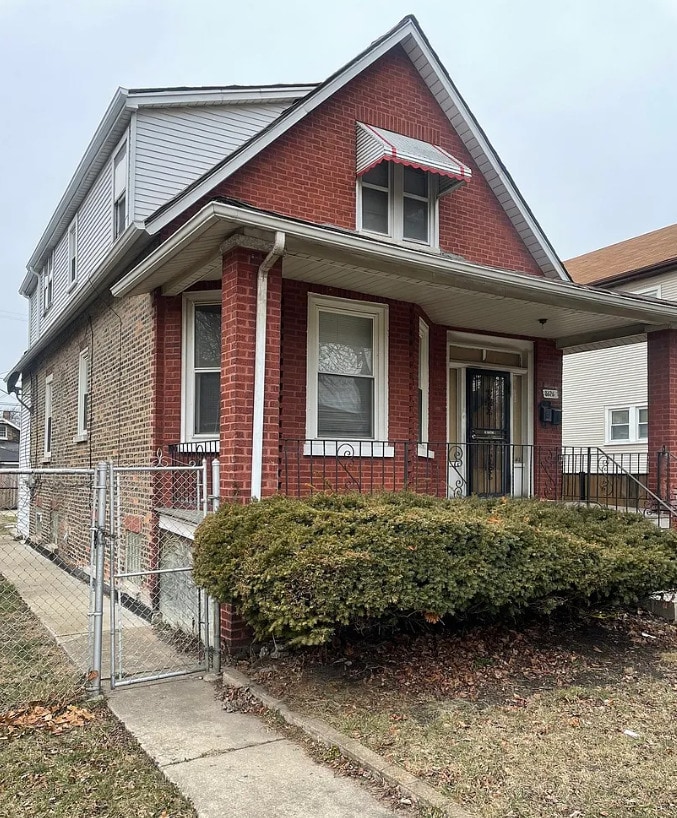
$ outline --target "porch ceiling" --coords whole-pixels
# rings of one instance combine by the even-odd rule
[[[480,266],[443,254],[413,250],[348,231],[314,225],[228,203],[211,202],[112,288],[115,296],[147,292],[161,286],[166,294],[177,294],[199,280],[220,280],[222,244],[269,250],[276,230],[287,236],[282,276],[315,284],[358,291],[368,295],[418,303],[434,322],[459,329],[554,339],[567,352],[643,341],[647,331],[677,326],[677,305],[632,295],[617,293]]]

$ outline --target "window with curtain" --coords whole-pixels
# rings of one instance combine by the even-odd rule
[[[309,403],[308,436],[332,439],[380,439],[385,433],[385,326],[386,306],[329,299],[314,300],[311,296],[308,339]]]

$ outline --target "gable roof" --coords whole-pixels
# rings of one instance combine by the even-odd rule
[[[15,430],[20,432],[20,427],[15,423],[9,419],[8,418],[0,417],[0,425],[7,425],[15,429]]]
[[[582,284],[608,282],[625,278],[637,277],[677,265],[677,223],[573,258],[565,262],[565,266],[574,281]]]
[[[156,211],[146,222],[148,233],[155,234],[193,205],[293,126],[396,45],[403,48],[463,142],[534,259],[547,277],[569,281],[568,274],[514,182],[423,33],[415,17],[409,15],[346,65],[291,106],[276,119]]]

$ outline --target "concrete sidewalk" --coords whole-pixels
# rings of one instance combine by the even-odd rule
[[[335,776],[330,769],[314,762],[296,745],[270,729],[254,716],[224,711],[212,684],[195,675],[154,683],[141,683],[119,688],[109,695],[108,705],[170,780],[194,803],[200,818],[355,818],[383,818],[394,815],[353,780]],[[89,587],[26,545],[0,535],[0,572],[13,584],[27,604],[81,671],[88,668]],[[170,648],[156,640],[145,621],[125,611],[126,639],[134,644],[136,634],[144,639],[138,643],[138,651],[157,651],[163,661],[176,668],[177,658],[169,655]],[[108,617],[106,611],[104,648],[108,646]],[[106,649],[104,669],[110,666],[110,654]]]
[[[199,678],[193,677],[116,689],[109,698],[109,706],[165,774],[194,804],[201,818],[353,818],[385,818],[394,814],[352,779],[335,776],[332,771],[309,758],[303,750],[250,715],[226,712],[216,698],[214,686]]]

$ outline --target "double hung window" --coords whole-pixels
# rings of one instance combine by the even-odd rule
[[[394,239],[414,242],[428,245],[433,244],[433,223],[436,208],[432,190],[435,181],[430,174],[420,169],[383,161],[362,175],[360,181],[361,203],[361,230],[388,236]]]
[[[78,410],[77,433],[77,439],[82,440],[87,438],[89,423],[89,408],[90,404],[89,397],[90,364],[89,350],[87,349],[81,352],[79,356],[78,377]]]
[[[308,404],[307,431],[309,438],[369,440],[380,440],[386,436],[386,338],[387,306],[376,304],[311,296],[309,304],[308,357]]]
[[[221,306],[218,293],[187,293],[184,302],[184,434],[188,440],[217,438],[219,434],[220,400],[221,320]]]
[[[127,214],[128,210],[127,199],[128,164],[127,151],[127,144],[125,143],[120,148],[116,154],[113,161],[113,193],[114,197],[113,212],[113,238],[116,239],[125,229],[127,225]]]

